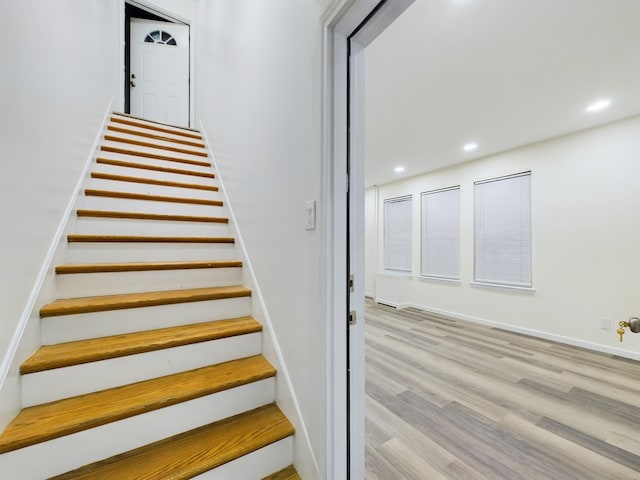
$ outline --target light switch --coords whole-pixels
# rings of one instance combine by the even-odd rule
[[[305,229],[308,230],[314,230],[316,227],[316,200],[312,200],[305,203],[306,220]]]

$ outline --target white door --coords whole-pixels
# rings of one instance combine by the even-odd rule
[[[348,298],[348,306],[351,320],[347,335],[348,351],[347,367],[348,373],[348,412],[349,416],[348,447],[348,472],[351,479],[360,479],[365,477],[365,286],[364,264],[365,226],[364,210],[365,196],[365,59],[366,47],[403,12],[409,7],[414,0],[394,0],[394,2],[378,2],[374,8],[360,10],[361,22],[347,39],[348,45],[348,86],[343,84],[345,89],[348,112],[347,134],[348,138],[347,169],[349,181],[347,204],[348,274],[353,281]]]
[[[189,122],[189,29],[187,25],[131,18],[130,47],[130,111],[132,115],[160,122],[187,127]]]

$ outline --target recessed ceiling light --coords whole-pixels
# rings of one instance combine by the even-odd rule
[[[596,101],[591,104],[586,108],[586,112],[596,112],[604,109],[610,106],[611,102],[610,100],[606,99],[602,99],[597,101]]]
[[[478,144],[474,142],[472,142],[464,145],[463,148],[464,151],[470,151],[475,150],[478,146]]]
[[[401,173],[405,171],[405,167],[403,166],[399,166],[395,167],[394,171],[397,173]]]

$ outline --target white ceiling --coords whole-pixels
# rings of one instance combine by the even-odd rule
[[[380,184],[499,152],[640,113],[640,0],[416,0],[414,4],[366,49],[366,186]],[[611,107],[597,113],[585,113],[585,107],[599,98],[611,99]],[[462,145],[474,141],[480,146],[473,152],[463,152]],[[406,166],[404,174],[393,173],[396,165]]]

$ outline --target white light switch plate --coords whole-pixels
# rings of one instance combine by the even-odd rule
[[[305,230],[314,230],[316,227],[316,200],[312,200],[305,203],[305,209],[306,217]]]

